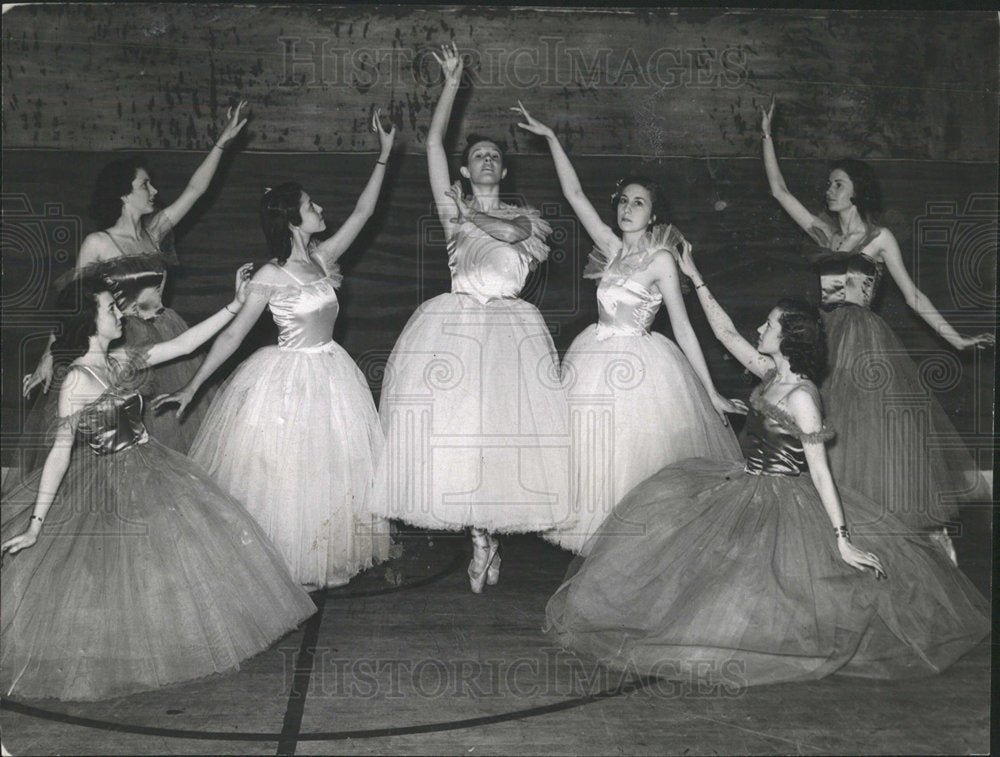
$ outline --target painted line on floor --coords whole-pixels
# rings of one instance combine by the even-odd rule
[[[634,683],[586,696],[547,705],[480,717],[407,726],[323,732],[312,732],[299,734],[296,741],[335,741],[351,739],[363,739],[450,731],[501,723],[563,711],[639,691],[649,686],[653,679],[642,679]],[[283,735],[278,733],[201,731],[132,725],[80,717],[43,710],[8,699],[1,699],[0,706],[12,712],[67,724],[115,732],[164,737],[212,741],[278,741]]]

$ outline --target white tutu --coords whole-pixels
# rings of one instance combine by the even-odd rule
[[[240,365],[222,388],[213,403],[192,446],[190,456],[248,509],[285,559],[294,578],[301,584],[318,587],[342,585],[361,570],[388,557],[388,523],[368,517],[366,500],[383,438],[371,394],[365,379],[347,352],[333,341],[315,348],[287,350],[274,346],[262,348]]]
[[[469,525],[501,532],[530,532],[567,524],[569,444],[567,406],[558,376],[558,361],[549,331],[536,307],[519,299],[503,298],[483,302],[466,294],[450,293],[426,301],[411,318],[397,342],[387,364],[379,411],[386,436],[386,451],[376,479],[377,491],[372,503],[373,511],[421,527],[457,530]]]
[[[545,538],[578,553],[618,502],[636,485],[666,465],[693,456],[738,463],[742,458],[737,439],[715,410],[704,387],[682,351],[664,335],[655,332],[639,335],[614,333],[602,325],[590,325],[574,340],[563,361],[564,386],[570,406],[574,453],[571,476],[575,526],[547,534]]]

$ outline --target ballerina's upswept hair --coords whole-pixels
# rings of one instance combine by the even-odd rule
[[[827,353],[825,329],[818,309],[804,300],[794,299],[782,299],[775,306],[781,310],[779,321],[781,328],[780,349],[783,356],[788,359],[791,371],[816,382],[821,380],[826,370],[827,362]]]
[[[472,133],[466,136],[466,145],[463,150],[461,158],[461,165],[467,167],[471,151],[474,146],[482,142],[488,142],[496,146],[500,153],[501,157],[501,165],[505,168],[509,168],[508,163],[508,146],[505,140],[498,140],[488,136],[476,133]]]
[[[149,173],[146,164],[137,156],[114,161],[104,166],[98,174],[92,194],[89,211],[92,217],[102,228],[108,228],[116,223],[122,212],[122,197],[131,193],[138,170],[143,168]]]
[[[270,254],[282,265],[288,260],[292,250],[290,224],[296,226],[301,225],[302,219],[300,212],[303,189],[297,182],[286,182],[272,189],[267,189],[261,201],[260,210],[261,223]]]
[[[76,359],[87,352],[90,347],[89,338],[97,333],[98,296],[102,291],[114,294],[111,282],[103,277],[93,276],[84,276],[65,287],[59,295],[56,307],[58,312],[63,314],[56,332],[60,334],[54,341],[51,347],[54,374],[58,378],[65,374],[65,368]]]
[[[829,171],[838,170],[844,171],[851,180],[854,190],[852,201],[863,219],[867,222],[872,221],[876,215],[882,211],[882,193],[881,186],[873,169],[866,163],[860,160],[848,158],[832,161],[829,166]]]
[[[639,174],[631,174],[623,177],[618,180],[614,191],[611,197],[611,205],[612,211],[617,218],[617,206],[623,191],[629,185],[640,185],[649,192],[651,200],[652,219],[651,223],[665,224],[668,216],[665,191],[661,185],[647,176]]]

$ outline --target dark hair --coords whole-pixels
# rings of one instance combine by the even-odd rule
[[[491,137],[476,133],[473,133],[466,136],[466,145],[462,152],[461,161],[461,165],[467,167],[471,150],[477,144],[483,142],[489,142],[495,145],[498,149],[500,153],[503,167],[507,167],[507,160],[508,146],[505,140],[498,140]]]
[[[804,300],[794,299],[782,299],[775,306],[782,311],[778,321],[781,327],[780,349],[783,356],[788,359],[790,370],[817,383],[821,380],[826,370],[827,354],[825,328],[818,309]]]
[[[303,189],[297,182],[286,182],[272,189],[268,189],[261,200],[260,211],[261,224],[270,254],[282,265],[288,260],[292,250],[291,235],[288,224],[299,226],[302,222],[300,211]]]
[[[108,228],[116,223],[122,212],[122,197],[131,193],[138,169],[147,169],[143,161],[138,156],[113,161],[102,168],[97,177],[91,198],[90,209],[91,215],[101,228]]]
[[[880,184],[874,171],[867,163],[856,159],[844,158],[830,162],[829,172],[838,169],[844,171],[850,179],[853,185],[854,193],[852,200],[864,221],[871,222],[876,214],[882,212],[882,193]]]
[[[628,186],[633,184],[642,186],[649,192],[651,200],[651,219],[655,219],[656,223],[665,224],[668,216],[665,193],[661,185],[647,176],[639,174],[631,174],[623,177],[616,182],[616,187],[611,199],[611,206],[613,214],[617,219],[617,205],[624,189]]]
[[[51,347],[54,375],[58,380],[65,376],[67,367],[76,359],[87,352],[90,346],[89,338],[97,333],[98,295],[102,292],[112,292],[112,287],[108,280],[101,277],[84,276],[68,285],[59,295],[56,307],[61,315],[57,332],[61,335],[56,338]]]

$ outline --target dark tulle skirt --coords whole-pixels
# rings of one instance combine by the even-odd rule
[[[943,384],[942,366],[930,362],[922,374],[890,327],[868,308],[846,306],[824,313],[828,344],[830,370],[821,387],[825,418],[838,435],[827,447],[831,468],[837,485],[849,487],[875,500],[910,529],[940,526],[956,519],[959,502],[971,498],[989,499],[985,484],[963,442],[933,394],[935,383]],[[855,514],[847,513],[856,528],[867,526]]]
[[[241,661],[263,650],[316,611],[311,599],[290,577],[281,558],[248,513],[187,458],[152,440],[114,455],[96,456],[87,447],[78,446],[36,544],[3,559],[0,613],[0,673],[4,696],[90,700],[114,697],[237,668]],[[3,497],[1,535],[4,541],[26,530],[33,509],[40,472]]]
[[[25,418],[23,431],[17,445],[11,481],[12,486],[22,482],[44,464],[52,441],[51,431],[57,422],[58,410],[58,391],[55,382],[47,394],[40,394]],[[143,420],[150,434],[166,446],[184,454],[188,452],[215,393],[215,387],[209,387],[200,392],[179,422],[171,408],[159,413],[146,405]],[[148,320],[126,315],[123,320],[124,346],[137,348],[171,339],[184,332],[189,326],[174,310],[168,308],[155,318]],[[200,366],[205,356],[198,354],[181,358],[150,368],[148,379],[139,389],[145,398],[176,391],[188,383]]]
[[[547,632],[560,644],[615,667],[673,680],[738,689],[751,685],[820,678],[833,673],[878,679],[920,676],[942,671],[989,633],[988,602],[940,549],[922,536],[856,535],[853,543],[880,556],[889,578],[878,582],[871,572],[859,572],[841,560],[832,526],[809,477],[753,476],[729,464],[693,458],[667,467],[629,492],[588,545],[589,557],[575,559],[566,580],[546,606]],[[859,515],[875,517],[880,507],[863,496],[843,490],[844,503]]]

